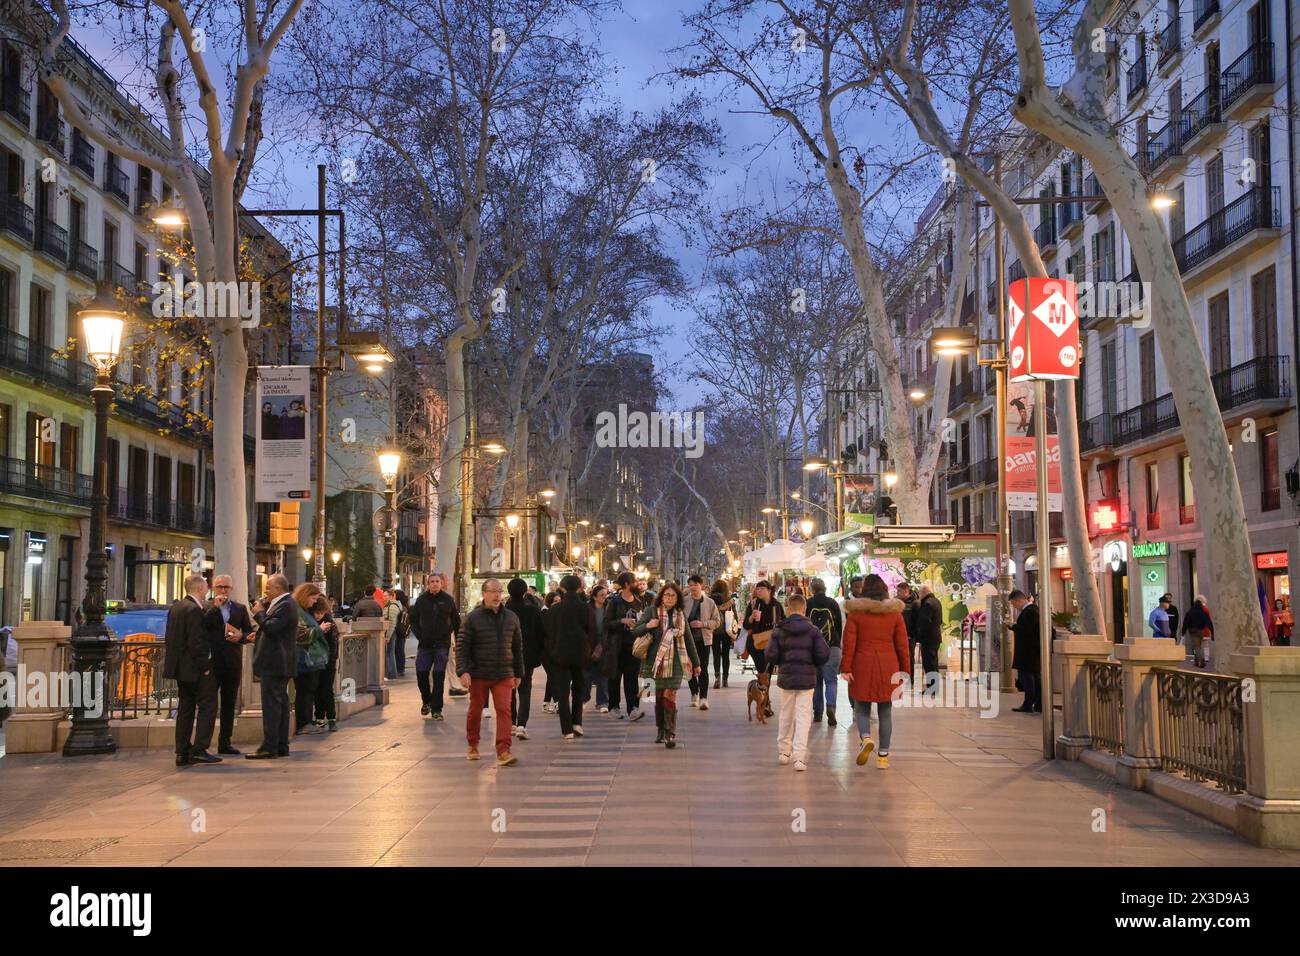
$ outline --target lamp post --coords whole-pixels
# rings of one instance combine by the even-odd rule
[[[331,559],[336,568],[340,570],[339,605],[341,608],[346,599],[345,579],[346,571],[346,563],[342,561],[342,553],[336,550],[331,553]]]
[[[104,543],[108,512],[107,437],[109,410],[114,396],[113,371],[119,359],[126,316],[105,289],[101,289],[93,303],[79,313],[87,356],[96,370],[96,382],[91,392],[95,415],[93,484],[85,569],[86,589],[82,604],[82,619],[71,639],[74,684],[84,692],[72,711],[71,730],[61,753],[67,756],[115,753],[117,745],[109,729],[107,702],[107,678],[114,644],[104,622],[107,596],[107,562]]]
[[[400,453],[392,449],[381,451],[378,457],[380,472],[385,484],[385,507],[388,517],[385,526],[383,573],[383,586],[390,589],[393,585],[393,576],[396,558],[396,482],[401,461]]]
[[[305,563],[307,576],[310,576],[312,572],[312,559],[315,552],[313,548],[309,547],[305,547],[301,549],[301,555]]]

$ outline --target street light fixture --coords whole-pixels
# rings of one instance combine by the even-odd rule
[[[805,540],[811,535],[815,527],[815,524],[813,520],[809,518],[804,518],[799,522],[800,529]]]
[[[85,575],[86,589],[82,604],[82,622],[71,637],[72,667],[78,687],[93,688],[91,694],[83,694],[73,708],[70,733],[61,752],[66,756],[114,753],[117,745],[110,731],[107,710],[102,705],[108,691],[105,682],[114,645],[104,621],[107,597],[107,558],[104,544],[108,507],[107,442],[109,408],[114,396],[113,373],[120,356],[126,316],[105,287],[101,287],[92,303],[78,313],[89,358],[96,369],[96,382],[91,392],[95,413],[93,483]]]
[[[380,472],[385,484],[385,509],[389,517],[384,527],[385,540],[383,570],[383,586],[388,589],[393,586],[393,574],[396,561],[396,537],[395,528],[392,523],[396,510],[396,483],[402,459],[401,453],[395,449],[388,448],[379,452],[378,456]]]
[[[166,202],[154,207],[151,217],[154,224],[164,229],[171,230],[181,229],[188,225],[189,220],[182,205],[175,195]]]
[[[520,517],[518,514],[510,513],[505,516],[506,527],[512,532],[519,527]]]

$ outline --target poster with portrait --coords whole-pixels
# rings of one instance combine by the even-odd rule
[[[311,496],[310,416],[308,408],[311,393],[310,366],[265,366],[258,368],[255,446],[255,498],[258,503],[305,499]]]
[[[874,476],[864,475],[845,475],[843,480],[844,510],[844,528],[869,527],[874,526],[874,516],[877,502]]]
[[[1054,410],[1050,401],[1045,415],[1040,415],[1035,405],[1033,382],[1023,381],[1009,384],[1007,390],[1007,405],[1004,416],[1006,427],[1006,472],[1007,506],[1009,511],[1036,511],[1038,498],[1036,429],[1040,419],[1045,419],[1047,427],[1048,486],[1048,510],[1062,511],[1060,451]],[[1049,383],[1049,396],[1054,385]]]

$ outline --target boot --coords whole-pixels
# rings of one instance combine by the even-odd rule
[[[664,744],[667,749],[673,749],[676,745],[675,734],[677,718],[677,712],[675,708],[665,710],[665,737]]]
[[[826,709],[826,713],[827,723],[829,727],[836,727],[837,723],[835,711],[835,707],[829,706]]]
[[[663,743],[665,739],[665,707],[662,698],[657,696],[655,706],[655,711],[657,731],[656,743]]]

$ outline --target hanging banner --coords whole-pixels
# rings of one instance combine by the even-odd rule
[[[844,518],[842,527],[846,529],[861,527],[870,527],[874,525],[877,500],[876,496],[874,476],[864,475],[844,475],[843,480]]]
[[[1007,505],[1009,511],[1036,512],[1038,496],[1037,487],[1037,452],[1035,438],[1007,438],[1007,462],[1006,475]],[[1048,511],[1062,512],[1061,492],[1060,450],[1058,437],[1050,434],[1047,438],[1048,466]]]
[[[1008,290],[1008,324],[1007,335],[1010,382],[1017,382],[1032,379],[1052,380],[1078,378],[1081,355],[1075,284],[1071,281],[1046,278],[1026,278],[1010,283]]]
[[[255,456],[255,500],[260,503],[311,498],[311,450],[309,441],[310,429],[308,406],[311,393],[310,366],[267,366],[258,368]]]

